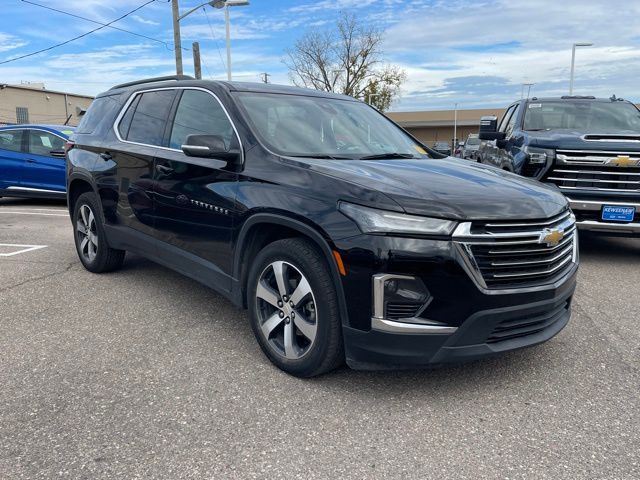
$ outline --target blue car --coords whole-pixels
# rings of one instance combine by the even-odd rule
[[[0,127],[0,196],[38,198],[47,198],[64,199],[66,195],[65,168],[65,158],[64,145],[68,138],[74,132],[74,127],[55,125],[17,125],[13,126]]]

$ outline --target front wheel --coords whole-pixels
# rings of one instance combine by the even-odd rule
[[[99,212],[96,196],[91,192],[86,192],[79,197],[75,205],[73,217],[74,236],[77,253],[82,263],[87,270],[96,273],[106,272],[118,269],[124,261],[125,251],[113,249],[108,245],[102,221]]]
[[[301,377],[310,377],[330,371],[342,363],[344,358],[341,328],[336,290],[326,261],[311,243],[303,239],[294,238],[276,241],[264,248],[258,255],[249,274],[248,305],[252,328],[257,340],[263,351],[276,366],[293,375]]]

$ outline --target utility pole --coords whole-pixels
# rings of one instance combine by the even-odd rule
[[[194,70],[194,74],[196,79],[202,79],[201,67],[200,50],[199,42],[193,42],[192,47],[193,52]]]
[[[178,0],[172,0],[173,32],[174,30],[174,45],[176,65],[176,75],[183,75],[182,55],[181,38],[179,20],[179,7]]]
[[[269,73],[265,72],[261,74],[262,82],[266,84],[270,83],[269,82],[268,79],[271,75]]]

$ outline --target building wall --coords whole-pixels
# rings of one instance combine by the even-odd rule
[[[433,143],[437,141],[445,141],[450,143],[453,141],[454,133],[454,128],[447,126],[442,126],[438,127],[404,127],[405,129],[419,140],[428,146],[433,146]],[[478,133],[479,125],[475,126],[459,126],[457,129],[457,136],[460,141],[464,141],[470,133]]]
[[[0,124],[12,124],[19,123],[16,114],[16,107],[26,107],[28,111],[28,123],[53,124],[63,124],[69,115],[71,115],[68,125],[76,126],[80,119],[77,114],[76,106],[86,110],[93,99],[92,97],[26,87],[8,85],[0,90]]]

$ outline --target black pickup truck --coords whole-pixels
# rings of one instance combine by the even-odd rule
[[[606,99],[591,97],[564,96],[559,98],[532,98],[515,102],[508,107],[500,122],[494,117],[482,117],[479,136],[482,141],[479,154],[480,162],[556,185],[569,200],[580,229],[631,236],[640,236],[640,110],[632,103],[613,97]]]

